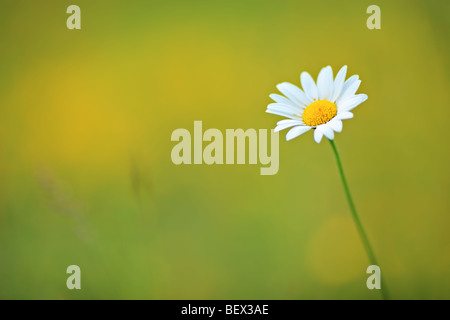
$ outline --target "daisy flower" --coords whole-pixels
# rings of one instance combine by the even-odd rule
[[[306,72],[301,73],[300,79],[303,90],[290,83],[284,82],[277,85],[277,88],[284,96],[277,94],[271,94],[270,96],[275,102],[268,105],[266,112],[284,117],[289,118],[278,122],[276,127],[275,132],[290,128],[286,136],[286,140],[291,140],[314,128],[314,140],[319,144],[324,135],[330,140],[334,140],[334,132],[341,132],[343,127],[342,120],[353,118],[352,110],[368,98],[367,94],[356,94],[361,82],[358,75],[354,75],[345,81],[347,70],[347,66],[343,66],[333,80],[333,72],[331,67],[327,66],[320,71],[316,84],[310,74]]]
[[[291,140],[314,128],[314,140],[319,144],[324,136],[328,139],[334,153],[339,172],[350,210],[370,262],[372,266],[378,266],[373,249],[356,210],[344,172],[342,162],[334,138],[334,132],[341,132],[343,126],[342,121],[353,118],[352,110],[368,98],[367,94],[355,94],[361,83],[357,74],[346,80],[347,66],[343,66],[334,79],[332,68],[328,65],[320,71],[316,84],[312,77],[305,71],[299,76],[303,90],[292,84],[285,82],[277,85],[278,90],[285,96],[274,94],[269,95],[275,102],[268,105],[266,112],[288,118],[277,123],[275,132],[290,128],[286,136],[286,140]],[[389,295],[381,277],[378,289],[382,288],[381,293],[384,299],[388,299]]]

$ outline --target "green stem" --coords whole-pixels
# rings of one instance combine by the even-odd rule
[[[362,225],[353,202],[347,182],[344,173],[343,168],[339,154],[338,150],[333,140],[329,140],[332,148],[335,155],[337,164],[342,182],[346,195],[351,212],[360,236],[368,256],[371,264],[379,266],[375,257],[374,252],[364,229]],[[387,291],[383,281],[383,277],[381,277],[381,294],[385,300],[389,299]]]

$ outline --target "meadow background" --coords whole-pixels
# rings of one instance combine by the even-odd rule
[[[287,143],[280,134],[280,169],[276,176],[260,176],[259,165],[205,165],[175,166],[170,159],[172,131],[178,128],[193,130],[193,120],[203,120],[203,128],[273,128],[279,117],[264,112],[277,83],[287,81],[299,85],[299,73],[309,71],[315,78],[322,67],[330,64],[335,72],[346,63],[350,74],[359,74],[362,81],[360,92],[368,93],[369,99],[355,110],[355,118],[344,122],[344,131],[335,136],[357,208],[374,247],[392,298],[402,299],[450,299],[450,263],[449,132],[447,126],[450,114],[449,1],[265,1],[261,0],[193,1],[4,1],[0,3],[0,299],[380,299],[380,293],[366,289],[368,261],[350,215],[331,150],[326,140],[317,146],[310,133]],[[82,30],[66,29],[66,8],[72,4],[80,5]],[[66,267],[72,264],[81,266],[81,290],[66,289]],[[381,7],[382,30],[368,30],[366,8],[373,3]]]

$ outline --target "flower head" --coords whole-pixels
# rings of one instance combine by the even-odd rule
[[[277,94],[271,94],[270,97],[277,103],[272,103],[267,106],[266,112],[289,118],[284,120],[278,121],[275,131],[277,132],[289,128],[291,128],[286,135],[286,140],[290,140],[314,128],[314,139],[318,144],[325,135],[329,140],[334,140],[334,132],[341,132],[343,127],[342,120],[354,118],[351,110],[369,98],[366,94],[356,94],[361,82],[358,75],[354,75],[345,81],[347,69],[347,66],[343,66],[333,80],[333,72],[331,67],[327,66],[320,71],[316,84],[313,79],[307,72],[303,72],[300,77],[303,90],[292,84],[285,82],[277,85],[277,88],[284,96]]]

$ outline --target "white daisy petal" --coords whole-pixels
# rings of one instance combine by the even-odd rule
[[[331,100],[333,93],[334,82],[333,81],[333,74],[332,70],[330,66],[327,66],[320,71],[317,82],[318,91],[319,99],[326,100]]]
[[[344,84],[347,71],[347,67],[345,64],[340,70],[336,76],[334,83],[334,89],[333,96],[331,100],[331,102],[335,102],[336,100],[339,96],[342,90]]]
[[[351,85],[357,80],[359,80],[359,75],[353,75],[350,77],[345,81],[343,89],[344,89]]]
[[[318,100],[318,92],[317,87],[313,79],[310,74],[306,72],[302,72],[300,78],[302,87],[306,95],[312,100]]]
[[[358,89],[361,83],[357,75],[354,75],[345,82],[341,92],[339,96],[336,101],[337,104],[354,95]]]
[[[276,132],[289,128],[293,126],[304,126],[304,124],[299,121],[291,120],[286,120],[286,122],[279,124],[277,124],[276,128],[273,130]]]
[[[269,97],[276,102],[279,103],[288,105],[297,106],[297,105],[287,98],[278,94],[270,94]]]
[[[295,114],[299,114],[303,111],[297,106],[295,106],[278,103],[272,103],[267,106],[267,109],[279,110],[281,111],[290,113]]]
[[[368,96],[365,94],[357,94],[359,95],[355,95],[352,97],[347,99],[341,103],[338,107],[341,111],[350,111],[363,102],[367,100]]]
[[[298,117],[293,115],[293,114],[288,113],[277,110],[269,109],[268,110],[267,108],[266,113],[268,113],[281,116],[295,120],[299,118]]]
[[[308,131],[312,128],[308,126],[297,126],[293,128],[289,130],[289,131],[286,135],[286,139],[287,141],[291,140]]]
[[[329,127],[336,132],[341,132],[343,127],[343,125],[342,120],[338,119],[334,118],[328,122]]]
[[[317,127],[314,131],[314,139],[316,143],[320,143],[322,139],[323,135],[322,131],[317,129]]]
[[[353,118],[353,113],[347,111],[343,111],[341,112],[340,112],[336,115],[334,119],[341,120],[345,120]]]
[[[277,89],[281,92],[292,101],[297,104],[303,107],[305,107],[311,103],[313,101],[309,99],[300,88],[290,83],[286,82],[277,85]]]
[[[322,132],[329,140],[333,140],[334,138],[334,133],[332,129],[328,126],[328,123],[327,123],[317,126],[316,130],[318,130]]]
[[[277,122],[277,125],[282,125],[286,124],[291,123],[294,125],[304,125],[303,121],[302,120],[298,120],[284,119],[285,120],[281,120]]]

